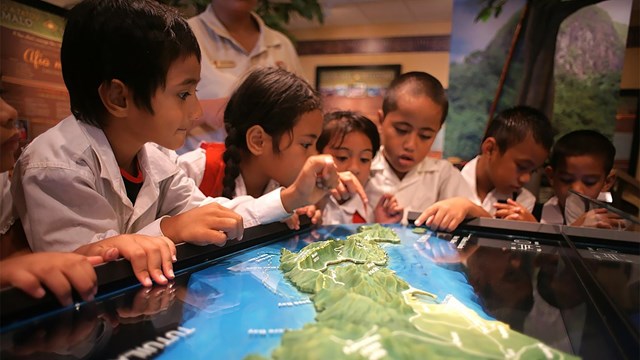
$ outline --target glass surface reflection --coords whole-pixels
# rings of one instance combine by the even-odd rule
[[[592,199],[576,191],[570,189],[565,204],[564,216],[567,224],[574,226],[581,226],[622,231],[626,230],[635,231],[639,231],[640,220],[635,216],[618,209],[606,202],[596,199]]]
[[[168,359],[219,359],[243,358],[251,354],[267,357],[281,344],[283,333],[315,322],[317,314],[311,296],[298,291],[283,275],[279,268],[280,252],[283,247],[295,253],[311,243],[332,238],[342,239],[358,230],[351,226],[325,226],[296,233],[181,271],[171,285],[147,289],[137,286],[104,296],[91,303],[53,315],[2,333],[2,358],[131,358],[142,357]],[[504,321],[512,329],[537,339],[546,346],[588,358],[610,358],[618,355],[608,342],[610,337],[574,268],[574,259],[559,235],[535,234],[520,236],[483,231],[460,230],[452,234],[433,232],[415,233],[412,227],[392,226],[402,240],[400,244],[381,244],[389,259],[386,267],[412,287],[434,294],[439,303],[450,296],[483,319]],[[631,295],[638,290],[637,256],[628,258],[629,262],[611,264],[599,262],[591,268],[604,284],[624,283],[627,288],[613,286],[612,293],[632,321],[638,317],[638,306]]]

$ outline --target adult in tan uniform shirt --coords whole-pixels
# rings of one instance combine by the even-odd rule
[[[201,79],[197,94],[203,106],[204,114],[201,124],[192,130],[184,146],[177,152],[181,153],[198,148],[200,142],[223,142],[226,135],[223,124],[223,111],[227,98],[246,73],[255,66],[278,66],[302,76],[302,69],[296,51],[291,42],[285,35],[266,26],[260,17],[252,11],[257,5],[257,0],[212,0],[204,12],[188,20],[202,51]]]

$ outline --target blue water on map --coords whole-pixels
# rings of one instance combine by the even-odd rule
[[[240,359],[250,354],[268,356],[280,343],[282,329],[300,329],[306,324],[314,321],[315,311],[307,295],[298,291],[283,278],[282,272],[278,269],[280,252],[283,247],[295,252],[312,242],[330,239],[343,239],[356,232],[357,226],[353,225],[323,226],[295,235],[212,262],[206,269],[193,273],[189,279],[186,295],[181,299],[184,303],[182,327],[196,330],[191,335],[164,349],[159,359]],[[445,250],[449,242],[447,238],[439,239],[434,233],[414,234],[411,228],[393,225],[401,240],[401,244],[381,244],[391,259],[387,266],[413,287],[435,294],[440,301],[450,294],[485,318],[491,319],[482,309],[460,266],[435,264],[423,251],[426,238],[433,245],[442,245]]]

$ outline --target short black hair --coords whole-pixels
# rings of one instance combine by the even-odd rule
[[[583,129],[574,131],[566,134],[559,139],[554,146],[551,154],[549,163],[552,168],[557,169],[558,166],[565,163],[567,157],[578,156],[589,156],[598,157],[603,159],[605,175],[609,173],[613,168],[616,150],[612,142],[604,135],[594,130],[587,130]]]
[[[174,9],[152,0],[85,0],[72,8],[69,12],[61,49],[62,74],[70,96],[71,110],[78,120],[100,127],[104,126],[104,118],[106,111],[98,92],[99,86],[114,79],[120,80],[132,90],[136,105],[145,108],[153,114],[151,99],[158,88],[164,88],[169,67],[178,59],[194,56],[200,61],[201,55],[198,43],[186,20]]]
[[[323,149],[334,140],[339,145],[341,145],[346,135],[353,132],[361,132],[370,139],[374,157],[380,148],[380,136],[377,127],[370,119],[363,115],[352,111],[336,111],[325,114],[323,130],[316,143],[317,152],[322,153]]]
[[[524,105],[520,105],[502,111],[496,115],[490,123],[484,135],[483,142],[490,137],[495,138],[500,153],[504,153],[508,149],[523,141],[530,133],[536,143],[542,145],[548,152],[553,144],[554,131],[550,121],[546,115],[537,109]]]
[[[391,112],[397,110],[397,94],[400,89],[406,86],[410,91],[413,96],[425,96],[429,98],[435,103],[441,107],[442,113],[441,124],[443,124],[448,113],[449,102],[445,91],[440,81],[428,73],[415,71],[405,73],[394,79],[387,89],[384,97],[382,106],[383,116],[385,116]]]

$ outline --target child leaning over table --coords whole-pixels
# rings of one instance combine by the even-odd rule
[[[30,246],[35,251],[69,251],[120,234],[152,235],[154,240],[165,236],[175,243],[187,241],[196,244],[224,244],[228,239],[241,238],[244,228],[289,217],[293,209],[317,202],[339,183],[335,166],[323,158],[307,161],[293,187],[276,190],[258,199],[248,197],[207,199],[168,155],[183,144],[187,130],[203,112],[194,91],[200,78],[200,48],[187,23],[175,10],[150,0],[85,0],[70,10],[62,42],[61,56],[63,77],[69,92],[73,115],[38,137],[27,147],[17,162],[12,183],[12,194]],[[153,246],[145,242],[150,248],[147,258],[154,264],[171,264],[173,244],[158,243]],[[323,187],[315,186],[318,176],[322,179]],[[165,277],[172,275],[164,266]]]
[[[562,224],[576,226],[590,226],[608,229],[621,227],[625,223],[617,216],[604,209],[597,209],[588,211],[574,219],[565,219],[565,210],[570,189],[594,199],[601,199],[606,198],[606,192],[614,185],[616,177],[613,168],[616,149],[611,141],[599,132],[592,130],[576,130],[561,137],[554,146],[550,158],[549,165],[544,169],[554,191],[555,195],[544,204],[542,211],[541,222],[551,224]]]
[[[466,164],[461,172],[474,193],[472,200],[495,217],[516,220],[537,221],[532,214],[537,198],[523,186],[530,181],[532,174],[541,167],[546,159],[553,142],[553,132],[551,124],[547,117],[541,112],[528,106],[517,106],[502,111],[490,122],[481,145],[481,154]]]
[[[371,204],[377,204],[382,196],[387,193],[395,194],[399,207],[404,209],[403,221],[408,211],[422,211],[415,225],[425,224],[435,230],[453,230],[467,216],[491,216],[479,206],[474,204],[469,199],[473,194],[457,169],[449,161],[427,157],[433,143],[446,118],[448,110],[448,99],[440,81],[425,72],[408,72],[393,80],[385,95],[382,108],[379,112],[380,130],[383,145],[373,160],[371,167],[371,177],[365,189]]]

